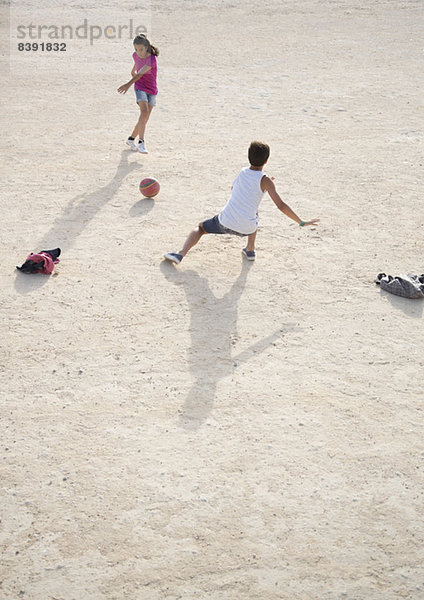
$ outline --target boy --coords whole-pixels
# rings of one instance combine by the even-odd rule
[[[247,244],[241,253],[250,261],[255,260],[255,241],[258,224],[258,208],[264,193],[268,193],[280,211],[303,227],[317,224],[320,219],[314,219],[306,222],[301,220],[288,205],[283,202],[276,190],[273,180],[261,171],[269,158],[270,150],[268,145],[261,142],[255,141],[250,144],[248,155],[250,166],[242,169],[233,184],[231,197],[220,213],[212,218],[202,222],[188,236],[180,252],[171,252],[164,255],[165,259],[178,265],[189,251],[200,239],[205,234],[229,234],[241,236],[247,236]]]

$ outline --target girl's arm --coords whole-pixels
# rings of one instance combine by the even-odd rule
[[[144,65],[140,70],[141,71],[136,72],[135,73],[130,81],[123,85],[118,88],[118,92],[124,94],[125,94],[131,85],[132,85],[146,73],[152,68],[152,67],[148,65]],[[135,71],[135,65],[131,73],[132,75],[134,70]]]
[[[293,210],[285,203],[283,201],[277,191],[274,182],[269,177],[265,175],[261,182],[261,186],[264,191],[267,191],[273,201],[281,212],[293,220],[297,223],[302,226],[309,225],[316,225],[319,219],[315,219],[306,222],[301,220]]]

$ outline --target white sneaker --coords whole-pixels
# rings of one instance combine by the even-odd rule
[[[144,141],[139,141],[138,144],[138,152],[145,154],[149,153],[148,152],[148,149],[147,151]]]
[[[127,139],[126,142],[126,143],[130,148],[131,150],[136,151],[137,151],[137,147],[134,141],[134,140]]]

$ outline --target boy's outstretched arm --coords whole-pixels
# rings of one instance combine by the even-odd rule
[[[268,193],[275,204],[280,211],[300,225],[303,226],[316,225],[319,221],[319,219],[313,219],[309,221],[305,221],[301,220],[291,208],[285,203],[283,201],[277,191],[274,183],[272,179],[265,175],[261,181],[262,189]]]

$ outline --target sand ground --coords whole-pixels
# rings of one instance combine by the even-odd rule
[[[133,95],[119,96],[115,89],[130,78],[131,40],[70,41],[66,53],[17,52],[14,36],[17,18],[38,23],[61,15],[61,4],[48,0],[43,11],[32,2],[2,8],[2,131],[1,408],[1,600],[275,600],[423,600],[424,594],[423,304],[382,293],[373,283],[377,273],[423,272],[423,4],[413,0],[264,0],[152,2],[144,16],[152,40],[159,48],[159,99],[147,131],[148,156],[132,153],[123,144],[137,117]],[[268,197],[262,202],[255,264],[242,261],[240,239],[207,237],[178,268],[162,262],[162,253],[178,248],[196,222],[215,214],[227,200],[233,178],[246,162],[246,146],[256,137],[271,144],[271,156],[266,170],[289,205],[303,218],[322,218],[316,230],[303,230],[278,212]],[[99,3],[83,7],[76,2],[66,4],[66,19],[135,19],[140,13],[134,3]],[[52,276],[24,276],[15,269],[30,251],[60,246],[63,258]],[[162,191],[155,200],[142,199],[137,188],[141,177],[157,176]]]

